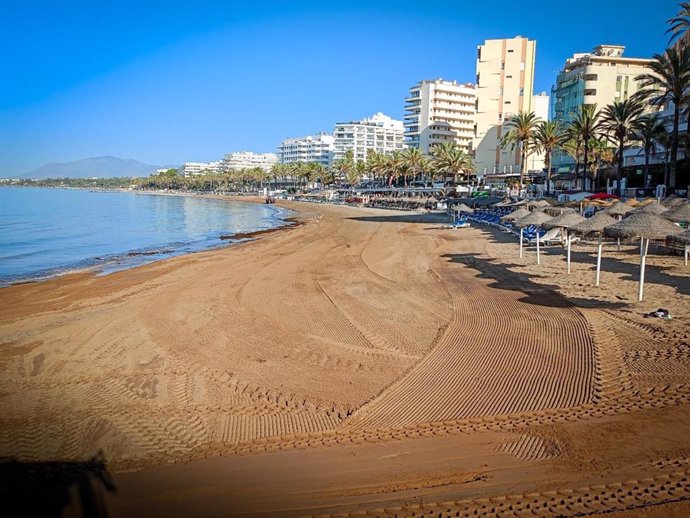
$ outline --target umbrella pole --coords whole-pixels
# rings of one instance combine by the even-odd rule
[[[620,252],[620,238],[618,238],[617,241],[617,251]],[[618,221],[620,222],[622,219],[622,215],[618,215]]]
[[[536,238],[537,244],[536,243],[537,249],[537,265],[540,265],[540,242],[539,229],[537,228]]]
[[[523,230],[521,227],[520,232],[520,252],[519,257],[522,258],[523,256]]]
[[[640,276],[638,297],[638,301],[643,301],[644,281],[646,261],[646,257],[648,248],[649,240],[642,237],[641,241],[643,252],[641,255],[640,264]]]
[[[600,280],[601,262],[603,245],[602,240],[601,234],[600,233],[599,239],[597,256],[596,271],[596,280],[595,285],[598,286],[600,285]]]
[[[687,266],[688,266],[688,258],[690,249],[690,245],[686,245],[684,251],[684,265]]]
[[[570,274],[571,270],[571,237],[569,234],[567,237],[567,273]]]

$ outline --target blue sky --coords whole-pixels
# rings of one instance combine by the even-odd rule
[[[549,90],[563,61],[575,52],[587,51],[601,43],[625,44],[628,56],[647,57],[664,50],[666,19],[677,12],[677,1],[609,0],[572,2],[496,0],[490,2],[442,1],[262,1],[99,1],[6,1],[0,3],[3,32],[0,53],[0,178],[23,173],[50,161],[66,161],[95,156],[114,155],[155,164],[180,164],[188,160],[213,160],[232,150],[274,151],[282,138],[332,130],[335,121],[359,119],[379,111],[401,119],[407,89],[419,80],[441,77],[466,82],[474,80],[476,48],[485,39],[523,35],[537,40],[536,91]]]

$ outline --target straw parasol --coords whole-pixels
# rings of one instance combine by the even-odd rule
[[[690,202],[686,202],[684,203],[676,205],[661,214],[662,217],[671,221],[676,222],[690,222]]]
[[[533,207],[540,208],[544,208],[549,207],[552,205],[547,201],[542,199],[532,202],[528,202],[528,205]]]
[[[546,229],[559,228],[566,230],[567,252],[566,251],[567,262],[567,273],[570,274],[571,243],[571,237],[569,231],[570,228],[586,220],[576,212],[572,211],[553,218],[543,223],[542,227]]]
[[[669,210],[669,209],[665,207],[656,201],[646,204],[639,208],[633,209],[637,212],[652,214],[657,214],[655,215],[661,214]]]
[[[625,203],[618,201],[609,207],[603,210],[607,213],[612,216],[623,216],[630,212],[630,211],[635,210],[631,206]]]
[[[635,198],[628,198],[624,203],[630,206],[634,207],[640,204]]]
[[[676,234],[672,234],[666,237],[666,246],[670,248],[684,248],[684,265],[687,266],[688,264],[688,258],[690,250],[690,229],[683,232]]]
[[[644,278],[646,259],[650,239],[664,240],[670,235],[681,233],[682,229],[660,216],[652,213],[636,212],[625,219],[611,226],[605,228],[604,232],[607,236],[624,239],[640,238],[640,276],[638,296],[638,301],[642,301],[644,288]]]
[[[595,280],[595,286],[600,286],[600,281],[601,261],[603,245],[602,239],[602,235],[605,228],[616,223],[616,219],[606,211],[598,211],[593,216],[570,228],[570,232],[583,235],[594,234],[598,234],[599,236],[597,251],[596,273]]]
[[[502,217],[500,221],[514,221],[530,214],[530,211],[525,208],[519,208],[507,215]]]
[[[576,212],[572,211],[558,216],[544,222],[540,225],[545,229],[562,228],[567,229],[584,221],[585,219]]]
[[[522,248],[523,246],[523,232],[524,228],[533,225],[539,226],[546,221],[547,221],[553,218],[542,211],[535,210],[527,215],[514,221],[514,225],[520,228],[520,258],[523,254]],[[540,241],[538,233],[536,238],[537,250],[537,264],[540,264]]]
[[[672,208],[678,205],[682,205],[682,204],[687,202],[687,200],[682,198],[680,198],[675,195],[672,195],[667,198],[660,203],[668,208]]]

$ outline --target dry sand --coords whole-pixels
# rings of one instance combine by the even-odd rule
[[[633,246],[606,250],[601,288],[593,287],[593,245],[576,245],[572,274],[566,276],[561,248],[548,249],[539,268],[531,251],[519,260],[515,239],[488,229],[440,230],[439,217],[391,211],[294,203],[301,225],[237,246],[180,257],[102,277],[80,274],[0,290],[0,455],[25,461],[80,460],[102,451],[118,491],[106,496],[111,515],[290,515],[366,513],[372,516],[464,516],[577,515],[616,511],[622,516],[686,516],[690,497],[690,272],[678,257],[650,256],[645,303],[636,300],[637,255]],[[676,317],[669,321],[643,319],[642,313],[665,306]]]

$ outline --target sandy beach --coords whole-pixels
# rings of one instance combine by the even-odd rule
[[[574,248],[572,273],[566,276],[563,249],[550,246],[538,267],[532,249],[519,259],[516,239],[489,228],[441,229],[445,215],[285,202],[299,224],[242,244],[178,257],[101,277],[84,273],[0,289],[0,456],[28,463],[86,460],[101,452],[117,492],[97,489],[111,516],[300,516],[309,515],[432,516],[575,516],[616,511],[609,516],[687,516],[690,510],[690,316],[690,271],[678,256],[649,255],[645,301],[636,302],[639,256],[634,245],[606,246],[601,287],[594,287],[595,244],[579,243]],[[642,315],[661,307],[670,310],[673,320],[647,319]]]

